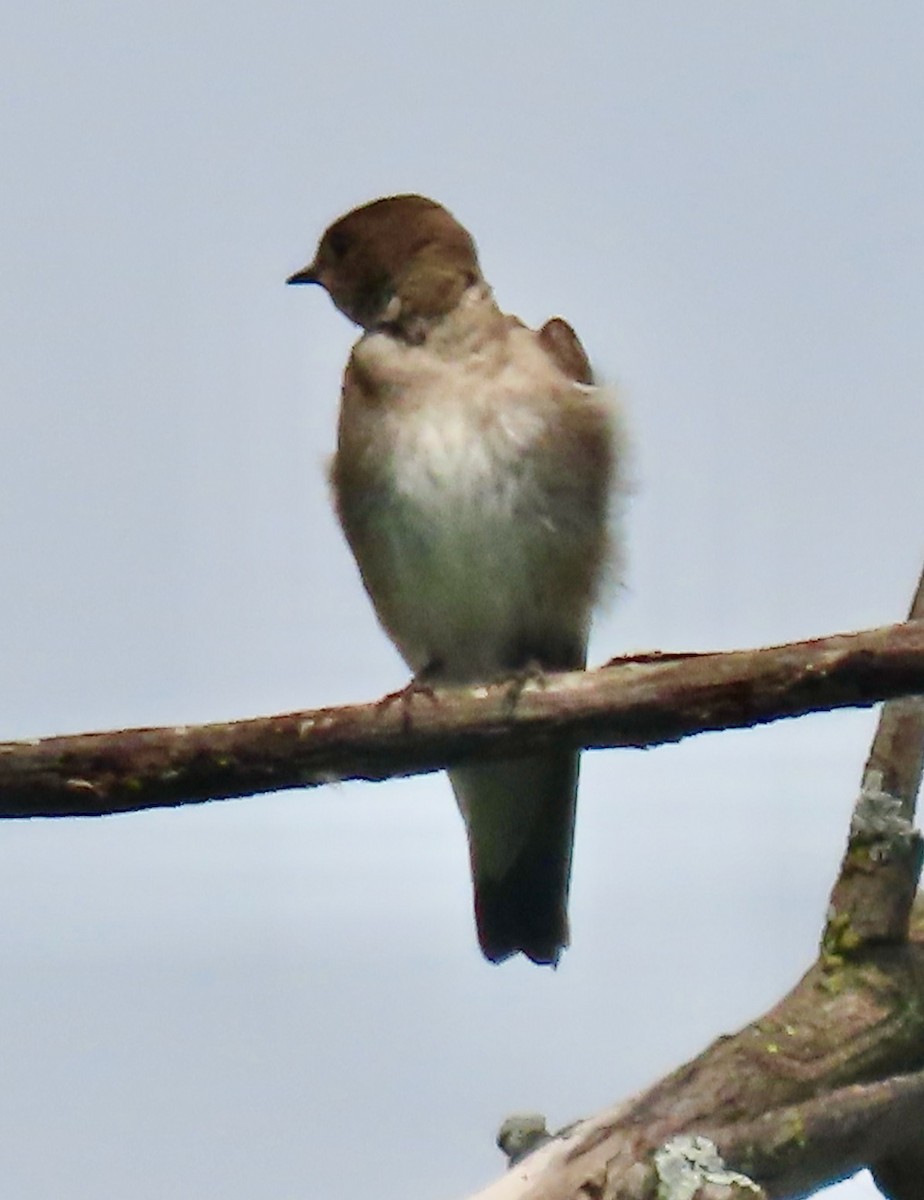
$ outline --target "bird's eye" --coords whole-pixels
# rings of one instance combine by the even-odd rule
[[[328,234],[328,247],[333,257],[338,260],[343,258],[346,254],[349,247],[350,241],[349,237],[343,230],[335,229]]]

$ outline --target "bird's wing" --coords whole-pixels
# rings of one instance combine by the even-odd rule
[[[553,317],[539,331],[537,336],[542,346],[558,367],[566,376],[581,384],[590,385],[594,383],[593,371],[587,355],[578,337],[570,325],[560,317]]]

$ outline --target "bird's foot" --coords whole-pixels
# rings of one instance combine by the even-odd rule
[[[505,680],[508,690],[506,701],[508,715],[512,716],[516,709],[522,694],[528,684],[532,683],[541,688],[547,687],[548,673],[537,660],[531,660],[507,676]]]
[[[412,706],[416,696],[420,695],[424,696],[435,704],[439,701],[434,687],[427,680],[433,678],[439,669],[439,663],[429,663],[414,675],[405,687],[383,697],[376,703],[376,708],[383,709],[388,708],[395,704],[400,704],[402,712],[402,721],[404,732],[409,732],[411,725]]]

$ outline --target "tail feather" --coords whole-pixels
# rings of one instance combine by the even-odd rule
[[[544,754],[456,768],[449,774],[468,828],[478,939],[485,958],[497,963],[520,951],[539,964],[555,965],[569,940],[567,909],[574,827],[579,756],[576,752],[555,750]]]

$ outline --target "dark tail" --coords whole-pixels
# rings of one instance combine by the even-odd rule
[[[545,754],[457,768],[449,774],[468,828],[479,945],[486,958],[497,963],[520,951],[539,964],[554,966],[569,941],[567,901],[570,878],[579,756],[576,752],[555,750]]]

